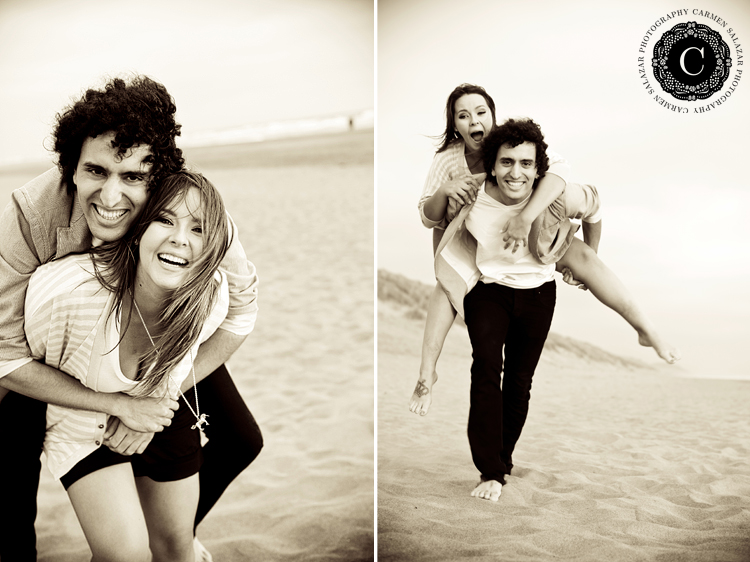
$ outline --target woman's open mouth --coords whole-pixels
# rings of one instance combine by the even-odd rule
[[[171,254],[162,253],[157,256],[159,260],[163,263],[173,266],[179,267],[183,267],[187,266],[189,262],[183,258],[178,257]]]

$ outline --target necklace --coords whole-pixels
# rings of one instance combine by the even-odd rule
[[[191,428],[192,429],[198,428],[201,433],[204,431],[203,425],[210,425],[207,419],[208,415],[204,413],[202,415],[200,412],[197,389],[197,385],[194,368],[191,355],[191,368],[196,405],[196,410],[194,410],[178,386],[178,390],[185,403],[193,414],[197,421]],[[155,349],[155,343],[148,329],[138,306],[131,292],[130,296],[133,303],[151,344]],[[170,373],[169,377],[176,386],[177,384],[172,377]]]

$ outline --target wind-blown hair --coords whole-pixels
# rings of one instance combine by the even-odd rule
[[[513,148],[525,142],[533,143],[536,147],[535,158],[538,176],[533,185],[534,190],[549,168],[549,161],[546,151],[548,146],[538,124],[528,118],[513,119],[511,118],[493,130],[483,141],[481,149],[483,163],[487,178],[492,184],[497,185],[497,180],[492,174],[500,148],[505,144]]]
[[[179,363],[197,340],[217,298],[220,285],[214,276],[231,243],[229,220],[222,198],[214,186],[199,173],[184,170],[165,178],[149,202],[140,218],[123,239],[92,248],[91,253],[96,277],[105,288],[115,294],[115,304],[110,314],[121,312],[125,294],[133,295],[139,258],[138,245],[149,225],[160,217],[169,205],[179,204],[193,186],[200,191],[203,251],[185,283],[173,291],[160,317],[160,324],[163,328],[153,347],[141,356],[142,371],[136,391],[136,395],[147,395],[157,389],[168,376],[171,369]],[[129,321],[139,321],[130,299]],[[121,327],[120,333],[124,335],[126,327]]]
[[[461,84],[452,91],[447,100],[445,113],[446,117],[446,128],[444,133],[439,137],[441,144],[436,152],[439,153],[445,151],[451,143],[460,138],[460,134],[456,132],[455,115],[455,104],[458,99],[467,94],[477,94],[483,96],[491,112],[493,127],[495,126],[496,120],[494,100],[490,96],[481,86],[470,84]]]
[[[128,84],[121,78],[112,79],[102,90],[88,89],[81,98],[56,116],[57,122],[53,132],[54,150],[58,155],[58,165],[70,195],[76,190],[73,178],[80,156],[83,143],[88,138],[93,138],[110,131],[115,134],[112,147],[117,149],[118,156],[123,157],[129,149],[137,145],[149,145],[152,154],[145,160],[152,164],[149,189],[159,186],[164,176],[179,171],[184,163],[181,149],[177,148],[175,138],[180,135],[181,126],[175,120],[176,106],[171,96],[163,85],[145,76],[136,76]]]

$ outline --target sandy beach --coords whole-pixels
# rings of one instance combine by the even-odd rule
[[[260,278],[259,316],[256,328],[230,362],[233,377],[263,432],[265,446],[259,457],[231,486],[200,527],[197,534],[217,561],[372,560],[374,539],[373,382],[373,131],[369,130],[315,137],[280,140],[266,143],[186,150],[187,160],[217,185],[241,233],[241,241]],[[89,549],[62,486],[43,468],[37,523],[39,562],[77,562],[91,559]],[[43,165],[39,170],[20,167],[0,173],[0,194],[7,202],[10,192],[47,168]]]
[[[465,328],[453,325],[439,363],[432,407],[424,418],[410,413],[407,406],[417,378],[427,286],[382,272],[379,276],[378,330],[378,559],[383,561],[456,560],[550,561],[750,561],[750,419],[747,414],[750,381],[690,379],[668,366],[662,368],[610,354],[573,339],[551,334],[535,376],[529,416],[514,456],[515,467],[497,503],[473,498],[469,494],[479,479],[471,459],[466,432],[469,403],[471,348]]]

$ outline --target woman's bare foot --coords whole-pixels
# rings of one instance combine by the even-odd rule
[[[647,347],[653,347],[658,355],[669,364],[673,364],[681,359],[681,353],[679,349],[666,343],[660,338],[656,332],[652,331],[648,333],[644,331],[638,331],[639,338],[638,339],[640,345]]]
[[[410,401],[410,411],[416,414],[423,416],[427,414],[432,400],[432,388],[438,377],[437,372],[433,371],[432,376],[425,376],[420,374],[420,376]]]
[[[501,494],[502,484],[496,480],[483,480],[475,487],[470,496],[497,502]]]

